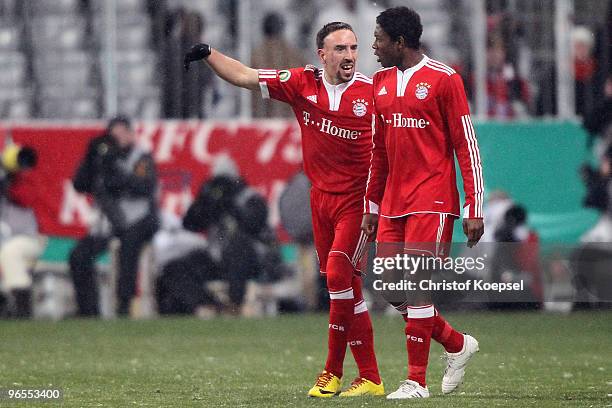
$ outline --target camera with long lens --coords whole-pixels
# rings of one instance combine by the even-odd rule
[[[38,159],[36,151],[30,147],[17,145],[18,144],[12,144],[3,150],[1,157],[2,166],[7,173],[15,173],[23,170],[32,168],[36,166]]]

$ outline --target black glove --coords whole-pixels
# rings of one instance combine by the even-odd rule
[[[189,66],[191,62],[198,61],[207,58],[211,53],[211,47],[207,44],[202,43],[192,46],[189,52],[185,54],[184,61],[184,67],[187,72],[189,70]]]

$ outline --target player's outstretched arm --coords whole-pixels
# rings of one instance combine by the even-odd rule
[[[254,90],[259,90],[259,80],[258,71],[245,65],[239,61],[227,56],[206,44],[195,44],[184,57],[185,69],[188,71],[190,63],[201,60],[205,60],[215,73],[220,77],[233,85],[247,89]]]

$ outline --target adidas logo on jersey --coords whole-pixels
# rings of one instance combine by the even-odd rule
[[[381,95],[386,95],[387,93],[386,87],[384,85],[379,91],[378,95],[380,96]]]
[[[317,103],[317,96],[315,95],[309,95],[311,96],[307,96],[307,99],[313,102],[313,103]]]

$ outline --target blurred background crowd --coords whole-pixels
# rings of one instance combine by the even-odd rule
[[[214,78],[205,67],[184,74],[180,63],[183,52],[191,44],[204,40],[228,54],[250,62],[256,67],[283,68],[317,62],[313,35],[326,22],[337,20],[349,21],[356,28],[361,50],[358,69],[370,77],[378,66],[370,48],[376,15],[386,7],[406,4],[420,11],[425,29],[423,46],[428,54],[451,65],[464,76],[474,108],[478,110],[476,94],[484,92],[485,110],[478,115],[504,120],[558,114],[559,85],[564,85],[564,69],[575,74],[572,89],[561,90],[564,104],[568,98],[574,101],[571,113],[583,116],[592,111],[604,95],[604,84],[609,73],[612,9],[608,0],[557,1],[501,0],[472,1],[430,0],[343,0],[331,2],[318,0],[125,0],[114,3],[98,0],[17,1],[0,0],[0,58],[3,74],[0,80],[0,118],[90,119],[101,118],[116,110],[135,118],[230,118],[239,113],[259,117],[288,116],[287,108],[250,102],[237,96],[240,92]],[[566,13],[572,21],[571,27],[559,27],[559,13]],[[555,43],[567,38],[569,49],[561,53]]]
[[[388,7],[406,4],[419,12],[424,26],[423,47],[426,54],[453,66],[463,77],[476,118],[487,183],[484,243],[518,243],[490,269],[496,280],[527,280],[532,298],[525,302],[508,302],[511,307],[532,307],[568,311],[575,307],[609,307],[612,296],[612,121],[612,0],[337,0],[0,0],[0,132],[2,136],[0,228],[0,316],[61,318],[69,315],[150,317],[156,314],[187,313],[205,318],[221,314],[253,316],[325,308],[327,298],[314,255],[308,204],[309,183],[300,171],[299,141],[290,107],[241,91],[220,80],[203,64],[185,73],[181,57],[192,44],[203,41],[256,68],[289,68],[317,62],[314,35],[327,22],[341,20],[353,24],[361,47],[357,70],[371,76],[379,67],[371,49],[376,14]],[[247,123],[243,143],[232,139],[238,123]],[[79,214],[88,228],[67,231],[63,226],[77,223]],[[192,139],[194,147],[187,158],[176,153]],[[160,190],[175,192],[170,200],[159,200]],[[557,242],[572,246],[565,250],[548,246]],[[485,301],[467,307],[492,307]]]

